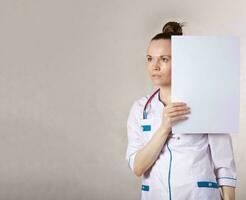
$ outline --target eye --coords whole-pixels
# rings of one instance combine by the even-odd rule
[[[152,58],[151,57],[147,57],[147,61],[150,62],[152,61]]]
[[[168,58],[163,57],[160,59],[164,62],[168,62]]]

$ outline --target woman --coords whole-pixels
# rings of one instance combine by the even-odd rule
[[[141,98],[134,102],[131,108],[127,122],[128,140],[128,144],[126,156],[129,166],[136,176],[142,177],[141,198],[143,200],[220,200],[222,195],[224,200],[235,200],[236,172],[231,139],[230,135],[224,134],[172,134],[172,125],[183,120],[187,120],[191,110],[184,102],[171,102],[171,35],[182,35],[182,25],[176,22],[168,22],[163,28],[161,33],[158,34],[151,39],[147,52],[147,64],[150,77],[154,85],[158,88],[154,93]]]

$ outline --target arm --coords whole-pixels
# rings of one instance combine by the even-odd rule
[[[170,134],[173,123],[177,122],[181,120],[187,119],[186,115],[190,113],[189,108],[184,103],[180,102],[175,102],[177,103],[172,103],[168,104],[165,110],[163,110],[163,120],[159,128],[153,135],[150,141],[146,144],[144,148],[142,149],[136,154],[134,166],[134,173],[138,176],[140,176],[146,172],[154,163],[157,159],[164,145],[165,144],[169,134]]]
[[[236,169],[233,152],[231,137],[229,134],[209,134],[208,136],[210,149],[211,151],[211,157],[212,157],[215,169],[215,172],[218,184],[221,188],[222,194],[224,200],[235,200],[235,196],[236,178]]]
[[[132,108],[129,115],[127,124],[128,138],[128,144],[127,153],[126,157],[128,161],[130,167],[136,176],[140,176],[144,174],[154,163],[158,157],[166,141],[168,136],[171,131],[172,123],[182,120],[187,119],[186,114],[190,113],[189,108],[184,103],[178,102],[176,103],[170,103],[163,112],[163,118],[165,119],[161,124],[159,128],[153,135],[150,141],[145,145],[143,144],[142,139],[139,122],[138,119],[141,115],[141,111],[139,114],[139,110],[135,103]]]
[[[142,134],[140,126],[139,119],[140,118],[142,109],[139,106],[137,102],[135,102],[132,107],[129,114],[127,122],[128,144],[126,155],[126,159],[128,160],[128,164],[130,168],[134,173],[138,177],[142,175],[153,164],[159,155],[167,138],[169,131],[162,126],[154,133],[150,141],[145,145],[144,144],[142,138]]]
[[[158,157],[166,141],[170,131],[167,129],[164,128],[166,127],[161,126],[153,135],[151,139],[142,149],[138,151],[135,157],[134,168],[134,172],[136,176],[142,176],[154,163]]]
[[[226,186],[222,186],[222,192],[223,200],[235,200],[235,189],[234,187]]]

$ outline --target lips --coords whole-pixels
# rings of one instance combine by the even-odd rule
[[[152,77],[155,78],[161,78],[161,75],[153,74]]]

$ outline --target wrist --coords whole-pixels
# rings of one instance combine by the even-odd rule
[[[171,130],[171,128],[169,128],[163,125],[162,124],[159,128],[159,130],[164,136],[168,136],[170,134]]]

